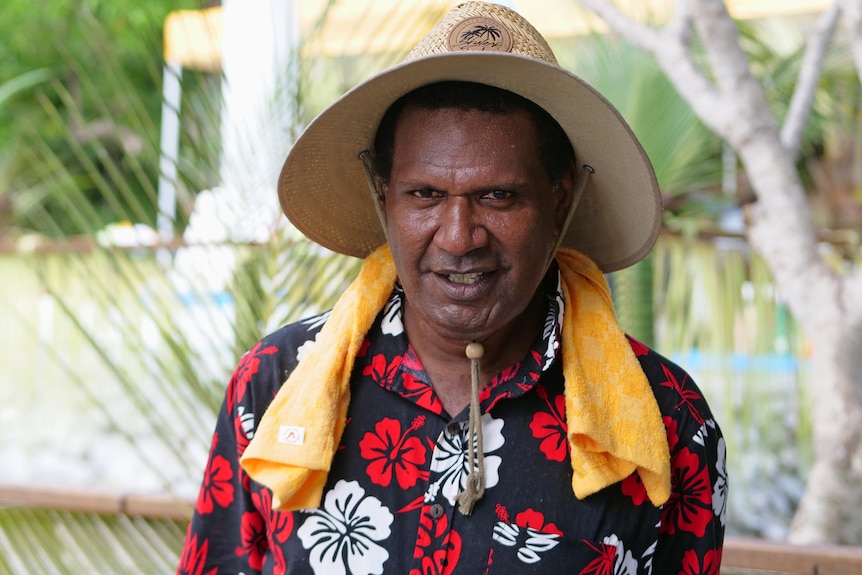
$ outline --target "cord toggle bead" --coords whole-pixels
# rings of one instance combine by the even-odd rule
[[[465,353],[468,359],[472,360],[481,359],[484,354],[484,348],[482,344],[477,342],[470,342],[466,347]]]

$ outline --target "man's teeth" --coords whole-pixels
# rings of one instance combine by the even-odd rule
[[[448,279],[450,282],[469,285],[476,283],[482,276],[482,273],[474,272],[476,273],[454,274],[449,274]]]

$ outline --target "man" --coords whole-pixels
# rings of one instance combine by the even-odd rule
[[[602,274],[633,264],[651,249],[660,223],[659,195],[651,166],[633,135],[613,108],[582,81],[559,68],[544,39],[515,12],[497,5],[469,2],[454,8],[401,65],[373,77],[344,96],[311,124],[288,155],[279,183],[280,200],[291,222],[310,238],[333,250],[366,258],[359,276],[329,314],[291,325],[265,338],[244,357],[230,381],[179,573],[434,574],[438,573],[717,574],[723,540],[726,487],[723,438],[701,394],[682,369],[620,332]]]

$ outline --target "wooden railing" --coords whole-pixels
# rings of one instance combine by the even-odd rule
[[[24,486],[4,484],[0,483],[0,506],[28,507],[107,514],[137,516],[151,518],[178,519],[189,519],[192,513],[194,502],[183,501],[169,495],[155,494],[130,494]]]
[[[726,537],[722,563],[722,573],[749,573],[787,575],[862,575],[862,547],[826,546],[804,546],[746,538]]]
[[[824,546],[800,546],[747,538],[727,537],[723,553],[722,574],[801,575],[862,575],[862,547]],[[188,519],[192,514],[193,502],[179,500],[168,495],[107,493],[82,490],[65,490],[0,484],[0,506],[31,507],[108,514],[120,514],[153,518],[178,519]]]

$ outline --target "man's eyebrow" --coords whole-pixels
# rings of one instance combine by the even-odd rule
[[[491,191],[499,189],[522,189],[528,187],[529,183],[525,180],[517,179],[509,179],[481,185],[475,187],[475,191]],[[417,178],[408,178],[410,179],[391,180],[390,184],[400,187],[417,188],[426,188],[439,189],[439,185],[433,183],[428,180]]]
[[[394,181],[389,182],[397,187],[416,188],[432,188],[436,189],[438,186],[432,184],[426,180],[415,178],[409,179],[402,179]]]

